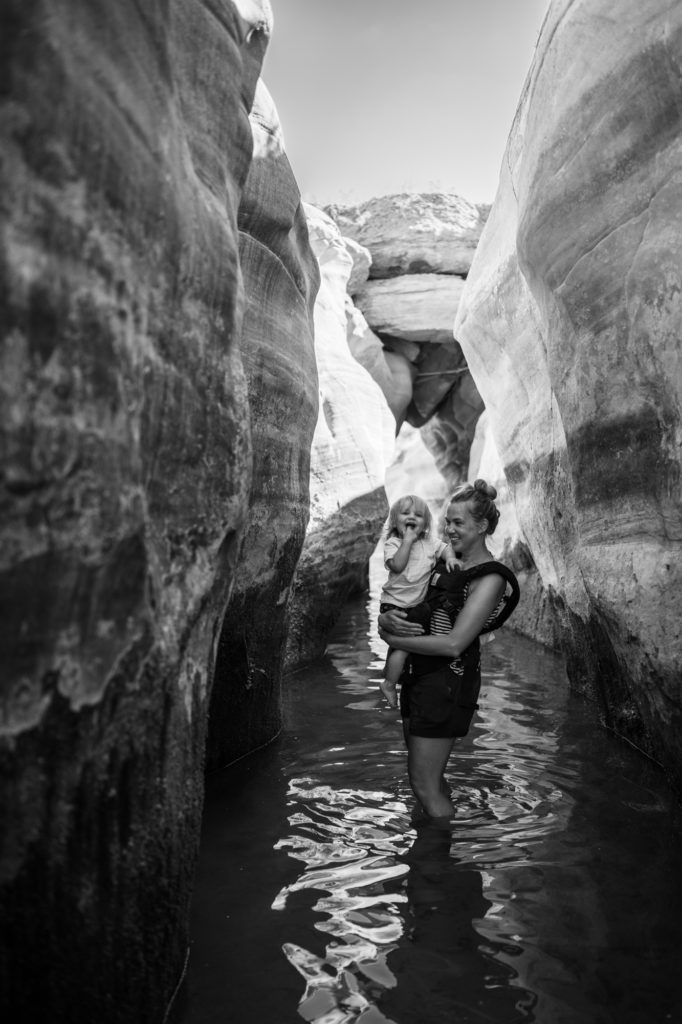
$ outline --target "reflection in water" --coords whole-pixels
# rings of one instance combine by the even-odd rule
[[[202,855],[193,920],[189,1024],[301,1024],[483,1024],[663,1024],[682,1020],[677,974],[682,934],[682,842],[677,809],[658,770],[595,726],[592,709],[568,694],[559,659],[535,645],[503,632],[485,651],[483,705],[468,738],[457,743],[448,772],[458,813],[453,825],[445,829],[414,820],[398,717],[380,698],[378,684],[384,649],[374,631],[375,611],[362,602],[349,606],[324,661],[292,680],[286,690],[288,727],[280,743],[209,783]]]

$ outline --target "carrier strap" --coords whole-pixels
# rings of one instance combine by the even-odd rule
[[[520,598],[520,588],[515,574],[501,562],[489,561],[465,570],[460,570],[453,572],[441,571],[437,565],[432,574],[426,599],[431,608],[448,606],[447,594],[462,589],[462,573],[466,575],[466,582],[488,575],[494,574],[502,576],[508,585],[498,605],[486,622],[481,633],[487,633],[499,628],[503,625],[517,606]]]

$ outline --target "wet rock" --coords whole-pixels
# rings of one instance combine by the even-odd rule
[[[682,57],[682,11],[674,5],[621,4],[616,22],[607,3],[554,3],[550,8],[509,141],[498,194],[470,273],[455,329],[491,417],[494,435],[516,502],[520,524],[557,611],[572,684],[597,698],[606,722],[664,763],[682,786],[682,724],[679,664],[682,658],[679,615],[681,580],[679,280],[682,197],[679,68]]]
[[[306,221],[297,185],[284,150],[277,111],[263,83],[259,83],[250,117],[253,134],[253,157],[239,207],[240,257],[246,300],[241,340],[252,426],[253,464],[246,529],[234,578],[232,596],[221,626],[210,707],[207,765],[215,769],[272,739],[281,727],[280,677],[282,672],[289,591],[304,541],[309,514],[310,450],[318,412],[318,382],[313,336],[313,306],[319,283],[319,266],[310,246]]]
[[[375,546],[387,511],[383,479],[393,454],[395,423],[379,386],[351,354],[347,340],[346,288],[352,260],[334,223],[324,213],[306,204],[311,243],[320,265],[321,283],[314,310],[315,344],[320,390],[320,409],[312,447],[310,483],[310,523],[293,585],[286,658],[288,668],[294,668],[322,654],[328,633],[345,599],[368,586],[368,559]]]
[[[447,193],[402,194],[380,197],[355,205],[335,204],[327,208],[343,235],[354,239],[370,251],[372,257],[371,278],[383,278],[412,274],[467,275],[490,207],[483,204],[473,204],[459,196]]]

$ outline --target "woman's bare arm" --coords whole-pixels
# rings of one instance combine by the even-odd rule
[[[480,633],[488,619],[500,601],[506,586],[505,580],[496,574],[490,574],[471,583],[470,593],[451,630],[448,634],[425,636],[411,636],[392,633],[381,627],[381,615],[380,619],[380,636],[390,646],[396,649],[418,654],[453,657],[458,657],[473,641]]]

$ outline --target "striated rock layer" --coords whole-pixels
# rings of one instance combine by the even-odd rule
[[[251,113],[254,142],[253,158],[239,207],[240,259],[246,296],[241,345],[247,380],[252,427],[253,469],[247,524],[231,597],[221,628],[210,707],[207,766],[219,767],[275,737],[281,726],[280,676],[282,671],[289,592],[304,540],[309,516],[310,451],[318,412],[318,382],[313,335],[313,304],[319,284],[319,268],[309,244],[306,221],[297,186],[284,150],[277,112],[265,87],[260,81]]]
[[[665,764],[682,786],[681,644],[679,610],[682,594],[680,494],[681,386],[679,267],[682,261],[682,123],[679,100],[682,75],[682,10],[677,3],[622,3],[615,21],[605,0],[561,0],[550,7],[509,141],[498,193],[469,277],[455,328],[490,415],[494,434],[514,496],[522,528],[559,616],[572,684],[599,699],[606,724]]]
[[[276,539],[268,600],[272,605],[283,562],[294,563],[304,524],[305,482],[306,455],[284,456],[281,442],[272,444],[273,471],[292,475],[291,492],[270,478],[263,436],[291,418],[291,398],[277,408],[294,363],[299,387],[295,416],[301,445],[314,421],[315,403],[308,307],[315,280],[290,177],[282,176],[261,220],[254,211],[262,184],[254,171],[238,240],[237,213],[253,147],[249,113],[269,32],[267,0],[88,3],[10,3],[3,24],[6,93],[2,102],[2,340],[0,374],[3,440],[0,651],[2,666],[0,733],[3,821],[0,855],[1,923],[0,999],[6,1019],[93,1022],[165,1021],[186,958],[188,910],[202,804],[202,773],[213,656],[233,582],[250,502],[257,521],[271,486],[290,513]],[[297,337],[301,348],[263,369],[257,340],[282,316],[278,339]],[[245,378],[239,346],[244,301],[240,249],[247,283],[247,335],[254,344]],[[251,398],[254,418],[269,407],[256,432],[259,447],[252,486]],[[282,306],[257,306],[264,294]]]
[[[382,391],[363,366],[354,359],[347,342],[347,282],[352,269],[352,259],[333,221],[321,211],[306,204],[311,243],[320,266],[321,282],[314,310],[316,356],[319,375],[320,409],[312,445],[310,487],[310,523],[293,584],[286,654],[287,667],[292,669],[323,654],[327,636],[348,596],[367,587],[369,558],[377,542],[388,509],[384,487],[386,469],[393,457],[395,425]]]

